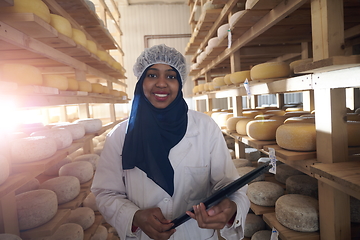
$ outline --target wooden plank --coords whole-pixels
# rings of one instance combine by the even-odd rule
[[[283,0],[250,0],[246,1],[246,9],[260,10],[261,9],[272,9],[278,5],[279,3],[283,1]]]
[[[31,85],[27,85],[25,86],[19,86],[17,92],[16,92],[17,94],[26,95],[34,95],[32,94],[41,95],[55,95],[59,93],[59,91],[57,88],[41,86]]]
[[[74,40],[60,33],[57,33],[59,34],[55,37],[52,37],[36,38],[40,41],[51,47],[58,49],[65,48],[75,48],[77,45]]]
[[[266,213],[270,213],[275,212],[275,207],[270,207],[260,206],[255,204],[251,202],[250,205],[251,210],[255,213],[254,214],[258,215],[262,215]]]
[[[88,194],[86,191],[81,191],[78,196],[74,199],[66,203],[65,203],[58,205],[58,208],[61,209],[69,209],[73,210],[81,206],[81,205]]]
[[[269,151],[269,148],[274,148],[275,150],[275,155],[280,158],[286,160],[291,161],[295,161],[311,159],[316,158],[316,151],[303,152],[293,151],[287,150],[282,148],[277,145],[264,145],[263,147],[265,151]]]
[[[90,239],[94,234],[101,223],[103,219],[103,216],[99,214],[96,214],[95,217],[95,221],[93,225],[89,228],[84,231],[84,238],[82,239],[86,240],[90,240]]]
[[[0,0],[0,7],[3,7],[14,6],[14,0]]]
[[[17,212],[16,200],[14,191],[13,191],[8,194],[3,196],[1,196],[0,203],[0,232],[3,233],[11,233],[17,235],[20,233],[19,228]]]
[[[241,140],[243,143],[248,145],[257,149],[261,149],[265,147],[263,146],[275,144],[276,142],[275,140],[265,141],[255,140],[247,136],[243,136],[242,135]]]

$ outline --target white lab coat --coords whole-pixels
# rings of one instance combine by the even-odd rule
[[[174,193],[172,197],[147,177],[145,173],[137,168],[123,171],[121,155],[127,123],[127,121],[120,123],[108,134],[94,178],[92,187],[92,191],[96,196],[97,205],[99,210],[107,222],[113,226],[117,231],[121,240],[137,238],[143,240],[151,239],[141,231],[131,232],[133,216],[138,209],[143,209],[159,207],[166,218],[171,220],[184,213],[216,190],[239,177],[228,150],[220,129],[210,117],[197,111],[188,110],[188,124],[186,133],[182,140],[170,150],[169,156],[174,172]],[[243,238],[243,234],[245,219],[248,212],[250,203],[246,195],[247,184],[230,197],[237,205],[237,214],[233,225],[221,229],[221,234],[225,239],[238,240]],[[209,239],[216,240],[218,237],[215,230],[199,228],[195,220],[191,219],[180,226],[170,239],[179,240],[202,240]]]

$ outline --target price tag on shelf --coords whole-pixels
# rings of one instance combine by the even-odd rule
[[[246,78],[244,82],[244,86],[247,94],[248,99],[250,99],[251,95],[249,83],[248,79]]]
[[[272,230],[272,232],[270,240],[278,240],[278,236],[279,234],[277,230],[273,227]]]
[[[276,174],[276,162],[275,149],[273,148],[269,148],[269,154],[270,162],[272,166],[269,170],[270,173]]]

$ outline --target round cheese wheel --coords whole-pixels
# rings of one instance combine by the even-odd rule
[[[6,233],[1,233],[0,235],[0,239],[3,240],[21,240],[23,239],[18,236],[14,234]]]
[[[19,188],[15,190],[15,195],[16,195],[26,192],[39,189],[40,183],[38,179],[36,178],[31,178],[31,179]]]
[[[98,146],[93,149],[95,155],[96,153],[99,157],[101,155],[103,148],[103,146]]]
[[[221,25],[217,30],[217,37],[220,39],[227,35],[228,31],[230,27],[228,23]]]
[[[51,237],[51,240],[83,240],[84,238],[84,231],[82,227],[78,224],[74,223],[65,223],[61,225],[60,226],[56,231]]]
[[[196,94],[199,90],[198,89],[199,87],[198,86],[194,86],[193,91],[192,89],[193,94]]]
[[[288,177],[295,175],[303,175],[303,173],[292,167],[288,165],[284,164],[279,164],[281,165],[277,165],[276,170],[275,179],[281,183],[286,184],[286,181]]]
[[[4,183],[9,176],[10,174],[10,165],[7,158],[4,156],[0,155],[0,185]]]
[[[245,155],[246,159],[247,159],[251,161],[256,161],[260,158],[261,154],[260,151],[254,148],[246,147],[245,150]]]
[[[238,121],[245,118],[244,116],[239,116],[235,117],[230,117],[226,122],[226,128],[230,131],[234,131],[235,133],[236,129],[236,126]]]
[[[251,240],[265,240],[269,239],[269,240],[271,239],[272,231],[270,230],[261,230],[256,232],[252,235]]]
[[[102,225],[99,225],[94,234],[90,239],[91,240],[106,240],[108,235],[108,232],[106,227]]]
[[[204,90],[204,84],[199,84],[198,86],[198,90],[199,92],[203,92]]]
[[[58,201],[58,204],[61,204],[66,203],[74,199],[79,195],[80,191],[80,184],[79,179],[73,176],[59,176],[61,177],[57,177],[47,180],[40,184],[40,189],[46,189],[51,190],[56,193]]]
[[[251,118],[253,118],[257,115],[261,114],[263,112],[259,110],[245,110],[247,111],[243,111],[242,114],[244,116]]]
[[[259,80],[275,78],[280,78],[289,77],[290,75],[290,65],[284,62],[266,62],[268,63],[264,63],[256,65],[250,70],[251,79],[254,80]]]
[[[91,92],[92,90],[92,86],[90,82],[83,80],[85,81],[78,81],[78,90],[80,91],[87,92]]]
[[[80,161],[76,162],[72,162],[64,165],[59,169],[59,176],[73,176],[78,178],[80,182],[80,184],[87,182],[92,179],[94,172],[94,171],[93,167],[91,163],[86,161]]]
[[[97,165],[99,161],[100,157],[96,154],[90,153],[92,154],[86,154],[75,157],[73,161],[75,162],[78,161],[86,161],[91,163],[95,171],[97,166]]]
[[[275,140],[277,128],[283,123],[280,121],[269,119],[265,119],[263,120],[253,120],[247,123],[246,128],[246,132],[248,136],[256,140]]]
[[[79,89],[79,85],[77,80],[74,78],[69,77],[67,78],[68,82],[68,89],[66,90],[71,91],[77,91]]]
[[[347,121],[347,126],[348,142],[348,146],[352,147],[356,146],[360,146],[360,121]]]
[[[49,176],[58,176],[59,172],[59,169],[64,165],[73,161],[71,159],[68,155],[67,157],[61,160],[57,163],[44,171],[43,174]]]
[[[52,128],[59,129],[57,128],[62,128],[67,130],[71,133],[73,140],[76,140],[81,138],[85,136],[85,128],[82,124],[76,123],[61,123],[56,125]]]
[[[88,118],[86,119],[80,119],[73,122],[79,124],[80,124],[84,126],[86,134],[89,133],[93,133],[98,131],[101,130],[102,126],[102,121],[100,119],[92,118]]]
[[[72,38],[75,42],[76,43],[83,46],[83,47],[87,48],[87,39],[85,33],[81,30],[74,28],[72,28]]]
[[[67,219],[67,223],[74,223],[78,224],[85,230],[92,226],[94,224],[95,220],[95,215],[94,211],[90,208],[86,207],[78,207],[78,208],[71,210],[70,216]]]
[[[42,136],[33,136],[35,137],[30,137],[19,139],[14,140],[11,144],[11,161],[14,163],[22,163],[38,161],[44,159],[48,158],[52,156],[56,153],[57,149],[57,145],[54,139]]]
[[[216,121],[220,128],[226,128],[227,122],[228,119],[233,117],[233,114],[231,113],[226,112],[222,112],[222,114],[219,114],[217,118],[217,121]]]
[[[255,167],[245,166],[247,167],[243,167],[237,168],[237,171],[240,177],[244,176],[246,174],[251,171],[255,169]],[[257,177],[253,180],[251,182],[263,181],[265,179],[265,175],[263,174]]]
[[[67,19],[59,15],[55,14],[50,14],[50,25],[55,28],[58,32],[70,38],[71,38],[73,33],[71,24],[70,23]]]
[[[45,189],[40,189],[26,192],[16,195],[15,198],[17,208],[18,222],[20,230],[26,230],[37,227],[50,221],[55,215],[58,209],[58,203],[56,194],[53,191]]]
[[[316,129],[315,124],[311,123],[287,123],[289,124],[284,124],[278,127],[276,131],[276,141],[279,146],[285,149],[297,151],[316,151]]]
[[[313,117],[289,117],[284,120],[284,124],[293,123],[310,123],[315,124],[315,118]]]
[[[14,0],[14,6],[5,7],[1,7],[0,9],[0,13],[33,13],[44,20],[45,22],[50,23],[50,13],[49,9],[45,3],[40,0]]]
[[[60,75],[51,75],[53,74],[47,75],[43,75],[43,80],[44,80],[43,84],[44,86],[56,88],[60,90],[64,91],[68,89],[68,80],[66,76]]]
[[[231,74],[226,74],[224,77],[224,81],[226,85],[231,85],[232,83],[230,79]]]
[[[103,85],[99,83],[91,83],[92,87],[92,91],[90,92],[97,93],[102,93],[104,92]]]
[[[299,117],[306,114],[310,114],[310,112],[306,111],[287,111],[285,114],[285,116],[290,117]]]
[[[246,79],[248,79],[248,81],[251,81],[250,72],[250,70],[245,70],[247,71],[241,71],[235,72],[230,75],[230,80],[233,84],[237,84],[245,82]]]
[[[314,198],[308,196],[296,194],[287,194],[280,197],[277,201],[275,205],[275,211],[276,219],[284,226],[288,228],[296,231],[305,232],[313,232],[319,230],[319,212],[318,201]]]
[[[218,87],[224,86],[226,85],[224,79],[224,77],[215,77],[212,81],[213,84],[215,88],[220,88]]]
[[[244,167],[249,166],[251,167],[252,165],[251,161],[247,159],[233,159],[233,162],[236,168]]]
[[[261,230],[264,230],[266,226],[266,225],[262,217],[256,215],[252,213],[248,213],[246,217],[244,229],[244,236],[250,238],[251,238],[253,234]]]
[[[105,51],[98,49],[97,51],[97,55],[101,61],[107,62],[109,58],[109,54]]]
[[[254,118],[254,120],[258,120],[269,119],[275,115],[273,114],[259,114],[258,116],[257,114]]]
[[[236,132],[241,135],[247,135],[246,131],[246,127],[247,123],[253,120],[254,119],[244,116],[240,117],[236,124]]]
[[[311,58],[305,58],[307,59],[302,59],[291,62],[289,65],[291,73],[292,74],[296,74],[298,73],[294,71],[296,67],[307,64],[313,62],[313,59]]]
[[[286,190],[288,194],[298,194],[310,196],[316,198],[317,198],[318,194],[318,182],[316,178],[303,174],[304,175],[297,175],[289,176],[286,180]]]
[[[209,91],[211,91],[215,90],[215,86],[214,86],[213,82],[210,82],[208,83]]]
[[[30,135],[33,136],[45,136],[45,137],[54,139],[57,145],[57,150],[62,149],[68,147],[72,144],[73,139],[70,131],[64,128],[54,128],[52,129],[51,129],[40,131],[35,132]]]
[[[285,115],[286,111],[285,110],[277,109],[269,109],[271,110],[267,110],[266,109],[265,114],[271,114],[279,116],[281,116]]]
[[[275,206],[276,201],[280,196],[284,195],[284,189],[279,185],[275,183],[266,181],[263,181],[259,182],[254,182],[248,185],[247,195],[250,201],[255,204],[261,206]]]
[[[89,207],[90,208],[94,211],[98,211],[98,208],[96,202],[95,196],[91,191],[86,197],[83,202],[83,206],[85,207]]]
[[[208,42],[208,46],[211,48],[213,48],[217,46],[218,46],[219,42],[219,38],[217,37],[212,37],[214,38],[210,38]]]
[[[0,64],[0,78],[3,82],[4,81],[14,82],[20,85],[42,85],[43,83],[43,77],[41,71],[37,68],[33,66],[24,64],[10,63]]]
[[[96,55],[97,53],[97,49],[98,51],[97,46],[97,45],[94,41],[90,40],[87,40],[87,49],[92,53]]]

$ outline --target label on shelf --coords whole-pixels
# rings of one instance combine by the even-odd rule
[[[278,240],[278,236],[279,234],[277,230],[273,227],[272,230],[272,232],[270,240]]]
[[[248,79],[246,78],[244,82],[244,86],[247,94],[248,99],[250,99],[251,95],[251,93]]]
[[[275,155],[275,150],[276,149],[272,148],[267,149],[269,150],[269,154],[270,162],[272,166],[269,170],[270,173],[276,174],[276,160],[277,162]]]

